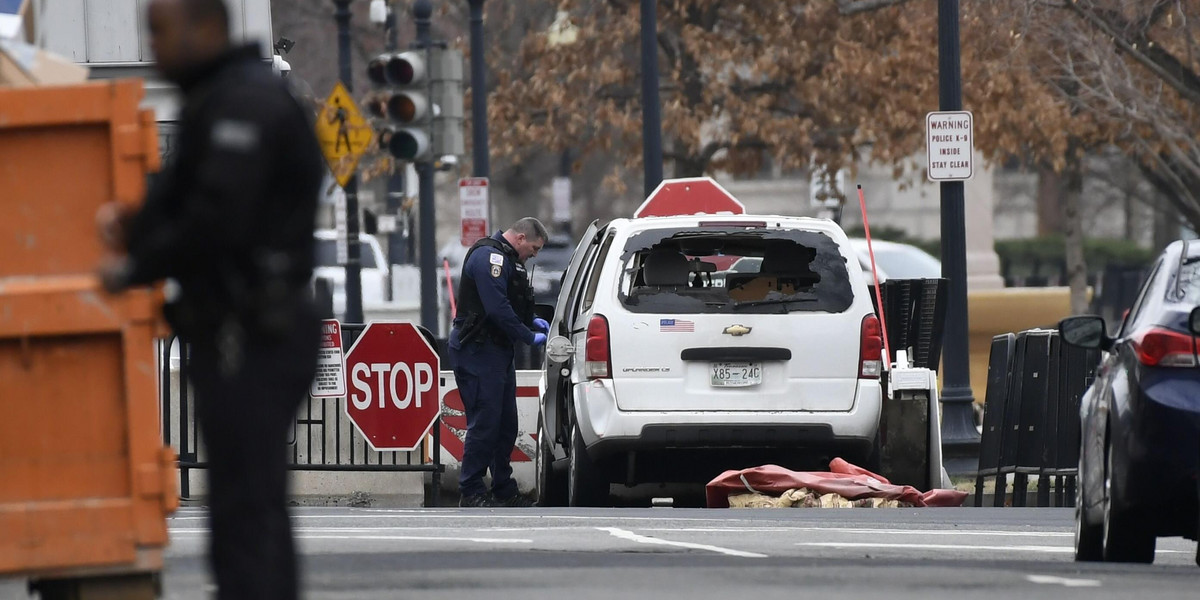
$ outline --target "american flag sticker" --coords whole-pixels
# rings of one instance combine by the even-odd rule
[[[694,332],[694,322],[689,320],[677,319],[660,319],[660,332]]]

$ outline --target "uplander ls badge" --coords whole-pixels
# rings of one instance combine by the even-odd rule
[[[753,328],[738,324],[737,324],[724,328],[723,333],[731,335],[735,337],[741,336],[750,333]]]

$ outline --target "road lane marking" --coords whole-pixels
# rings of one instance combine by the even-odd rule
[[[1075,548],[1064,546],[1045,546],[1023,545],[1009,546],[979,545],[930,544],[902,543],[809,542],[795,544],[799,546],[843,548],[896,549],[939,550],[951,550],[1008,551],[1031,552],[1060,553],[1073,553]]]
[[[1074,533],[1070,531],[1014,531],[992,530],[926,530],[904,529],[842,528],[798,527],[791,530],[798,531],[808,531],[828,533],[883,534],[903,535],[912,534],[936,536],[962,535],[1008,537],[1055,537],[1074,538]]]
[[[467,542],[489,544],[533,544],[533,539],[505,538],[446,537],[421,536],[351,535],[326,535],[300,534],[295,537],[301,540],[374,540],[397,541],[424,541],[447,542]]]
[[[309,540],[340,540],[437,541],[486,543],[504,543],[533,544],[533,539],[517,538],[499,538],[444,536],[423,536],[375,534],[371,532],[379,530],[357,529],[343,531],[336,529],[316,529],[309,531],[297,531],[294,537],[298,539]],[[185,536],[204,536],[208,534],[208,529],[189,529],[185,530],[172,530],[170,534],[185,534]]]
[[[1102,584],[1099,580],[1083,579],[1074,579],[1045,575],[1027,575],[1026,579],[1032,583],[1052,585],[1060,585],[1066,587],[1098,587]]]
[[[465,520],[480,519],[497,521],[502,520],[535,520],[540,522],[553,521],[584,521],[652,522],[658,524],[676,522],[715,523],[760,523],[761,519],[700,518],[680,517],[640,517],[613,515],[548,515],[531,513],[526,515],[504,514],[489,511],[485,513],[471,514],[435,512],[352,514],[291,514],[292,521],[314,520],[346,520],[369,519],[375,521],[391,518],[403,519],[408,518],[418,518],[422,520]],[[168,522],[199,521],[209,520],[207,516],[177,516],[168,517]]]
[[[501,514],[490,512],[473,514],[437,512],[350,514],[291,514],[291,520],[320,519],[365,519],[378,520],[388,518],[453,519],[469,520],[474,519],[501,520],[536,520],[595,521],[599,520],[618,521],[649,521],[658,523],[669,522],[718,522],[722,523],[735,522],[755,523],[762,520],[744,519],[673,517],[640,517],[613,515],[548,515],[531,513],[523,515],[511,514]],[[170,517],[168,521],[184,521],[207,520],[207,516],[177,516]]]
[[[617,538],[644,544],[669,546],[676,547],[709,551],[732,556],[751,558],[766,558],[768,555],[737,550],[712,545],[673,541],[639,535],[630,531],[613,527],[600,527],[596,530],[604,531]]]

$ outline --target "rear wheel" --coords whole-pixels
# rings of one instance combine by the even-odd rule
[[[863,460],[862,467],[876,474],[882,475],[882,457],[881,432],[877,431],[872,443]]]
[[[553,439],[546,429],[541,415],[539,415],[537,429],[537,447],[535,453],[536,493],[536,505],[542,507],[563,506],[566,502],[567,491],[565,479],[553,471]]]
[[[1103,523],[1097,523],[1088,518],[1086,506],[1088,499],[1085,490],[1087,486],[1083,480],[1084,472],[1081,461],[1078,476],[1079,480],[1076,485],[1075,512],[1075,560],[1079,562],[1094,562],[1103,560],[1104,528]]]
[[[573,424],[571,431],[571,445],[569,458],[568,481],[568,500],[571,507],[603,506],[608,498],[608,487],[607,482],[600,478],[595,465],[589,457],[577,424]]]
[[[1110,447],[1107,453],[1105,476],[1105,489],[1106,495],[1104,509],[1103,540],[1103,557],[1106,562],[1153,563],[1157,537],[1150,531],[1137,513],[1119,504],[1114,498],[1113,471],[1114,453]]]

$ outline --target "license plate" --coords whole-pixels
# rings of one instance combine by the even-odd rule
[[[761,384],[762,378],[762,370],[761,363],[755,362],[715,362],[710,364],[710,381],[712,387],[746,387]]]

